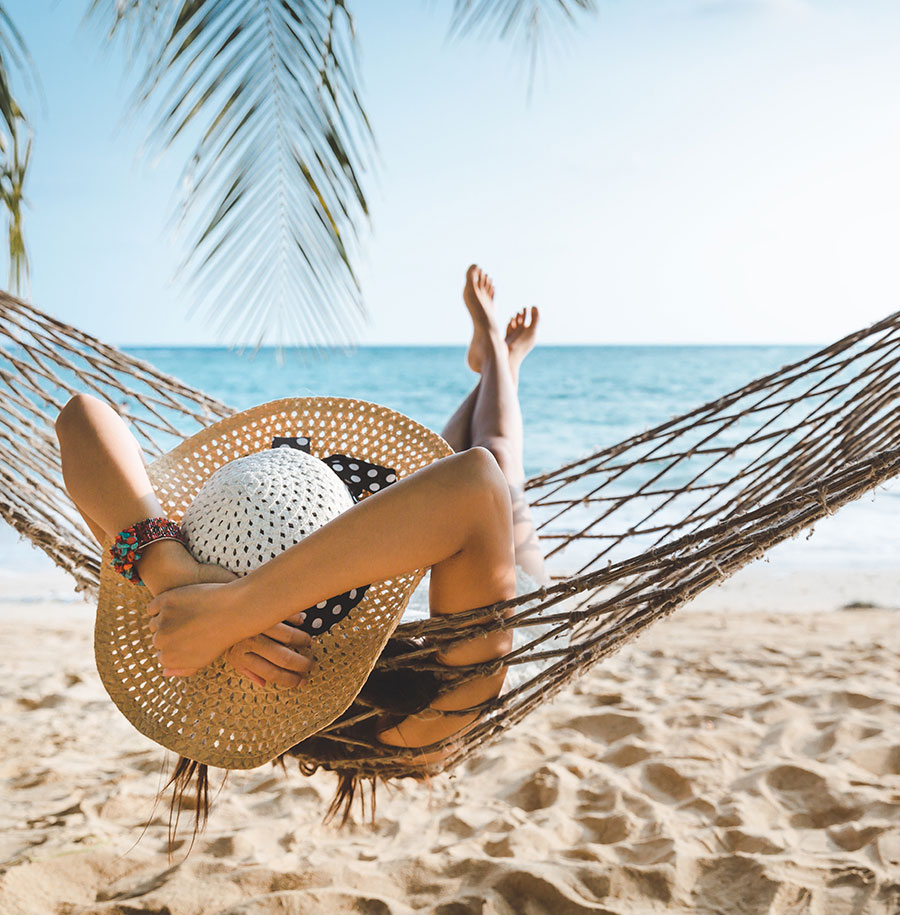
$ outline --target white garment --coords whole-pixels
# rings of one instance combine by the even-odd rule
[[[556,657],[542,660],[509,665],[501,695],[519,686],[526,681],[537,675],[560,658]],[[430,568],[411,596],[401,622],[424,620],[430,618],[429,598]],[[513,650],[517,650],[560,624],[531,625],[513,629]],[[516,580],[516,596],[536,591],[541,585],[519,565],[515,566]],[[534,651],[544,651],[561,648],[568,645],[568,635],[562,634],[542,642],[535,647]],[[540,601],[536,599],[515,607],[513,611],[517,614],[536,605]],[[560,608],[556,605],[547,612],[556,612]]]

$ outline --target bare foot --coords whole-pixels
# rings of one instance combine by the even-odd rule
[[[539,309],[535,306],[531,307],[530,323],[526,323],[526,308],[522,309],[510,319],[507,327],[505,340],[508,346],[510,366],[515,381],[518,379],[519,368],[523,360],[535,345],[537,325],[539,318]]]
[[[488,335],[497,329],[493,306],[494,286],[489,276],[473,263],[467,270],[463,298],[473,322],[473,335],[467,355],[467,363],[472,370],[480,373]]]

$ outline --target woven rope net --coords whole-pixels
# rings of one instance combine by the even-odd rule
[[[798,361],[660,425],[528,480],[526,492],[550,568],[559,570],[550,586],[488,608],[399,625],[403,648],[383,655],[375,670],[401,668],[437,672],[450,690],[468,679],[494,673],[502,661],[449,669],[435,660],[435,653],[472,636],[474,620],[483,632],[512,627],[517,636],[513,652],[502,659],[516,687],[481,705],[479,719],[455,736],[422,750],[442,757],[431,772],[456,766],[645,628],[748,563],[900,472],[900,420],[896,408],[900,354],[899,312]],[[74,577],[79,589],[96,594],[100,552],[62,487],[53,421],[70,394],[86,390],[111,403],[130,423],[147,455],[155,456],[211,422],[234,412],[230,407],[6,294],[0,294],[0,515]],[[382,710],[358,700],[337,720],[295,751],[302,764],[388,777],[422,772],[414,754],[360,738],[360,726]]]

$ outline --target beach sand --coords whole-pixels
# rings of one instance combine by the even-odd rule
[[[320,824],[335,778],[323,771],[310,778],[270,767],[232,775],[214,803],[209,825],[185,861],[186,843],[169,862],[166,855],[166,806],[153,807],[166,753],[133,730],[106,697],[93,666],[90,607],[77,602],[13,601],[15,581],[0,582],[0,647],[5,675],[0,686],[0,868],[0,913],[19,913],[438,913],[445,915],[532,913],[771,913],[825,915],[900,913],[900,629],[898,575],[807,574],[782,577],[743,575],[655,626],[464,765],[425,784],[404,780],[389,794],[380,788],[375,828],[363,823],[358,805],[348,828]],[[839,609],[848,603],[877,604],[875,608]]]

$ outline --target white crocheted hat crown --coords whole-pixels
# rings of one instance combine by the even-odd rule
[[[192,555],[200,561],[220,565],[239,575],[244,575],[264,564],[352,506],[354,502],[346,486],[327,464],[315,457],[295,448],[279,447],[235,459],[214,472],[186,510],[181,523]]]

